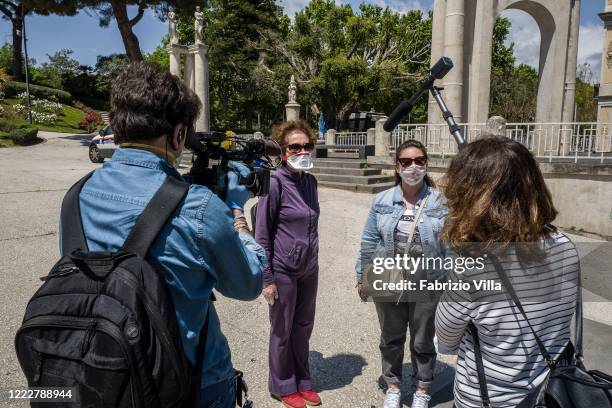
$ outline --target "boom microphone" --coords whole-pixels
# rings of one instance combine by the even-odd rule
[[[454,67],[452,60],[447,57],[442,57],[431,69],[429,74],[421,81],[418,91],[412,95],[410,99],[401,102],[392,113],[384,124],[383,127],[385,131],[389,132],[393,131],[402,118],[408,114],[413,106],[423,94],[428,92],[433,86],[435,80],[444,78],[444,76]]]

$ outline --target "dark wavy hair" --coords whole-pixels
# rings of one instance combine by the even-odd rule
[[[118,75],[112,83],[110,120],[116,143],[127,142],[148,141],[164,135],[171,135],[176,125],[181,124],[188,126],[192,126],[201,109],[201,102],[195,93],[186,87],[184,83],[177,77],[153,63],[147,62],[134,62]]]
[[[404,142],[396,148],[395,159],[396,166],[398,164],[401,152],[406,149],[413,147],[421,150],[423,156],[428,159],[427,149],[422,143],[413,139],[411,139]],[[424,179],[427,184],[431,187],[435,187],[436,185],[435,183],[427,173]],[[395,173],[395,185],[401,185],[401,178],[397,171]]]
[[[442,180],[443,190],[446,197],[449,211],[441,237],[452,246],[460,246],[464,243],[475,242],[482,242],[489,246],[504,245],[513,242],[534,242],[543,238],[547,233],[556,230],[551,224],[557,214],[550,191],[547,187],[537,162],[527,148],[521,144],[505,137],[492,137],[478,140],[465,145],[452,160],[448,171]]]

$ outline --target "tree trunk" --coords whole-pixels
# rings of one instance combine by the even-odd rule
[[[109,3],[111,3],[114,15],[118,25],[126,51],[126,53],[130,61],[143,61],[143,56],[139,47],[139,43],[138,39],[132,30],[132,24],[128,16],[126,3],[118,0],[114,0]]]
[[[23,80],[23,61],[22,48],[23,40],[22,19],[22,15],[23,9],[21,6],[17,8],[16,19],[12,19],[13,31],[12,29],[13,45],[12,44],[13,52],[13,62],[12,66],[13,72],[13,76],[15,80],[19,81]]]

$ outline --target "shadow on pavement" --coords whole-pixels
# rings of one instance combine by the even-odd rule
[[[431,386],[430,393],[432,397],[429,406],[432,407],[449,408],[453,407],[453,388],[455,372],[454,368],[444,363],[438,361],[436,365],[434,380]],[[402,405],[410,407],[412,402],[412,396],[415,390],[412,381],[412,363],[407,363],[403,365],[403,380],[400,388],[402,395]],[[387,386],[381,375],[378,381],[379,388],[385,393],[387,389]],[[384,397],[381,395],[381,405]]]
[[[80,141],[81,145],[85,146],[89,146],[91,139],[96,135],[90,134],[76,134],[74,135],[61,137],[61,139],[71,140]]]
[[[311,351],[309,355],[309,360],[314,388],[318,391],[333,390],[342,388],[352,383],[354,378],[362,374],[363,367],[367,365],[366,361],[362,356],[355,354],[337,354],[326,358],[319,352],[315,351]]]

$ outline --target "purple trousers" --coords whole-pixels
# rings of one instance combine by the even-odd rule
[[[269,347],[269,390],[271,394],[278,396],[288,395],[296,392],[312,389],[309,367],[309,340],[313,329],[315,312],[318,281],[318,268],[316,264],[301,274],[288,274],[276,272],[274,276],[279,298],[269,309],[271,327]]]

